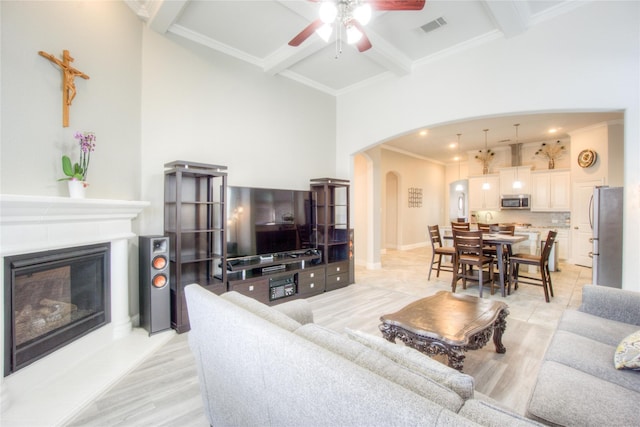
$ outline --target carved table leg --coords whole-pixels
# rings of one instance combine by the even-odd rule
[[[502,343],[502,335],[506,328],[506,318],[509,312],[506,308],[501,310],[494,324],[493,340],[496,348],[496,352],[501,354],[506,352],[506,349]]]
[[[379,329],[381,332],[384,338],[393,343],[395,343],[395,336],[396,336],[395,332],[391,326],[387,324],[383,323],[379,325]]]
[[[464,350],[463,348],[459,348],[449,347],[447,352],[448,362],[448,366],[449,366],[461,372],[462,372],[463,365],[465,357]]]

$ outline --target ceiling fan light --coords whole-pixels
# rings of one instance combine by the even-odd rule
[[[347,43],[350,44],[354,44],[358,42],[362,37],[362,32],[352,25],[351,25],[346,28],[347,39]]]
[[[323,40],[328,43],[332,33],[333,28],[331,24],[324,24],[316,30],[316,34]]]
[[[331,1],[323,1],[320,6],[319,13],[319,17],[325,24],[329,24],[335,21],[338,11],[335,3]]]
[[[367,3],[361,4],[353,10],[353,16],[361,25],[365,25],[369,23],[371,19],[372,13],[371,6]]]

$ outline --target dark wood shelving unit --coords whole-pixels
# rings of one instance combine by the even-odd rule
[[[170,242],[171,327],[180,333],[190,330],[184,292],[184,286],[193,283],[197,283],[217,294],[227,291],[226,208],[225,204],[227,180],[226,166],[180,161],[176,161],[165,164],[164,202],[164,231]]]
[[[310,188],[315,194],[315,219],[313,232],[317,240],[317,248],[322,251],[326,272],[325,287],[326,291],[337,289],[353,283],[352,266],[353,251],[349,218],[350,214],[349,191],[349,181],[345,180],[329,178],[318,178],[311,180]]]

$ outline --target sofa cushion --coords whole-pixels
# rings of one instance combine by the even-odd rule
[[[252,298],[246,296],[234,291],[221,294],[221,298],[226,300],[286,330],[292,332],[301,326],[301,324],[287,315]]]
[[[378,352],[367,347],[336,332],[315,324],[308,324],[296,329],[296,334],[341,356],[372,372],[396,383],[456,413],[461,407],[464,401],[458,394],[434,381],[428,377],[396,363]]]
[[[303,325],[309,323],[313,323],[314,321],[313,313],[310,306],[309,302],[303,299],[299,299],[295,300],[289,301],[273,306],[272,308],[284,314],[298,322]]]
[[[530,398],[527,416],[550,423],[566,426],[629,426],[638,424],[638,402],[640,402],[640,394],[610,382],[554,361],[546,361],[541,366],[538,377]],[[584,352],[583,357],[589,354]]]
[[[616,369],[627,369],[640,370],[640,330],[631,334],[623,339],[616,349],[614,357],[614,365]]]
[[[640,372],[625,370],[623,371],[614,369],[612,361],[616,348],[585,337],[565,331],[556,331],[545,356],[545,360],[554,361],[568,366],[598,378],[640,393]]]
[[[462,373],[431,358],[414,349],[401,345],[394,344],[383,338],[347,328],[345,331],[350,338],[376,351],[389,358],[395,362],[411,370],[426,376],[454,391],[465,400],[470,399],[474,397],[474,379],[472,376]]]
[[[566,310],[563,314],[559,323],[557,329],[574,333],[611,346],[617,346],[622,339],[638,329],[638,327],[634,325],[612,320],[575,310]]]
[[[495,405],[485,400],[471,399],[465,402],[458,414],[478,424],[486,426],[530,426],[532,421],[503,408],[499,405]]]

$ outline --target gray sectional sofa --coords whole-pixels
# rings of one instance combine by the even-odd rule
[[[582,304],[578,310],[566,310],[547,350],[528,404],[527,416],[550,425],[577,426],[640,426],[640,371],[627,369],[617,370],[614,366],[614,354],[618,345],[624,338],[640,329],[640,293],[592,285],[583,286]]]
[[[189,342],[196,361],[205,411],[211,426],[352,426],[384,426],[407,425],[442,426],[529,426],[537,423],[506,410],[490,399],[474,391],[473,378],[450,368],[412,349],[391,343],[379,337],[352,331],[340,334],[313,323],[313,316],[305,300],[297,300],[270,307],[235,292],[230,292],[217,296],[194,284],[185,288],[191,327]]]

